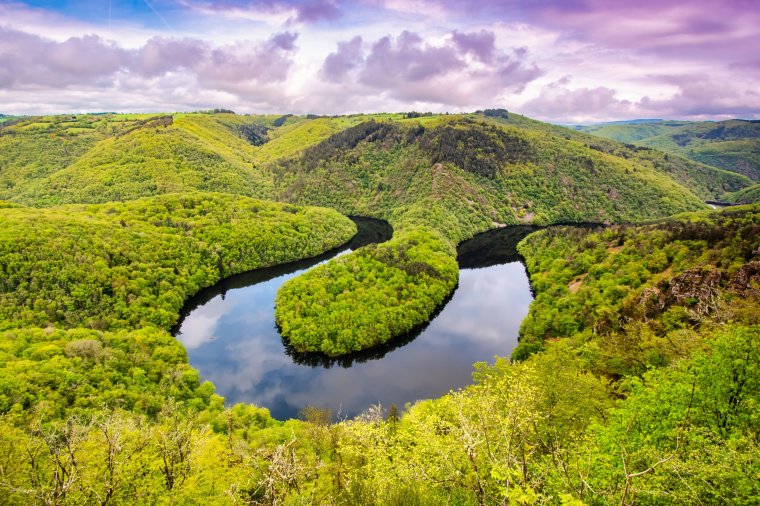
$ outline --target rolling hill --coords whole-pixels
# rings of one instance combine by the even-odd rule
[[[575,127],[580,130],[599,136],[619,141],[652,148],[678,155],[706,164],[748,176],[755,181],[760,181],[760,121],[736,120],[710,122],[658,121],[654,122],[601,124]]]

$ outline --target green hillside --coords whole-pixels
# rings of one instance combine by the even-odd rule
[[[578,125],[573,127],[574,129],[620,142],[624,143],[633,144],[643,140],[665,134],[679,128],[690,124],[692,122],[684,121],[665,121],[660,120],[649,122],[616,122],[586,125]]]
[[[615,140],[653,148],[688,158],[702,163],[745,175],[756,181],[760,181],[760,121],[736,120],[715,122],[684,122],[672,121],[652,123],[633,124],[595,125],[576,127],[588,133]]]
[[[88,203],[130,199],[170,192],[193,190],[224,191],[258,197],[287,198],[283,191],[273,192],[272,184],[283,175],[270,167],[361,123],[373,120],[398,127],[423,128],[449,121],[454,123],[475,120],[473,136],[478,136],[478,123],[489,122],[502,129],[505,124],[518,128],[527,136],[526,142],[542,141],[533,150],[549,161],[555,145],[564,145],[568,139],[586,145],[575,147],[579,158],[595,150],[611,154],[632,173],[641,168],[668,174],[704,199],[714,198],[747,185],[746,181],[699,165],[675,159],[665,159],[660,153],[639,151],[617,143],[604,144],[592,137],[511,114],[508,119],[496,119],[478,115],[454,116],[432,116],[408,119],[403,114],[359,115],[341,117],[253,116],[193,113],[168,115],[128,115],[110,114],[21,118],[0,130],[0,198],[37,206],[65,203]],[[533,165],[532,173],[550,180],[554,178],[551,167],[540,165],[540,160],[520,160],[521,165]],[[389,154],[414,143],[391,137],[382,149]],[[525,195],[512,191],[518,207],[541,196]],[[430,149],[423,155],[425,162],[433,165]],[[507,160],[492,160],[494,166]]]
[[[236,128],[242,125],[221,121],[214,116],[201,114],[176,117],[170,115],[148,116],[96,116],[74,121],[58,117],[32,123],[22,122],[3,130],[0,141],[4,148],[3,177],[16,183],[0,195],[5,198],[42,206],[66,203],[88,203],[130,199],[160,194],[192,190],[209,191],[223,191],[250,196],[271,197],[266,178],[252,168],[251,145]],[[34,158],[41,168],[31,174],[23,156],[34,156],[34,149],[40,147],[40,138],[44,138],[43,149],[44,157]],[[70,123],[92,125],[69,127]],[[49,151],[48,145],[57,147]]]
[[[536,298],[522,324],[520,347],[525,354],[550,339],[571,338],[578,347],[596,350],[594,368],[614,377],[634,373],[641,374],[649,366],[659,366],[673,359],[673,355],[689,355],[688,335],[718,315],[727,321],[735,317],[740,320],[750,315],[756,305],[760,225],[757,206],[728,208],[718,212],[695,213],[648,225],[632,226],[619,225],[593,231],[560,227],[540,231],[526,238],[519,246],[519,251],[526,257]],[[556,258],[565,258],[566,262],[558,263]],[[668,339],[668,346],[663,346],[662,339]]]
[[[389,219],[397,234],[386,244],[333,261],[284,285],[277,299],[277,319],[284,333],[301,350],[339,354],[382,343],[425,321],[456,284],[455,246],[459,242],[498,224],[575,222],[636,221],[703,207],[699,198],[653,167],[589,148],[584,144],[523,128],[479,122],[471,118],[437,117],[420,124],[416,121],[385,122],[367,121],[333,136],[292,158],[272,164],[276,191],[287,201],[335,208],[346,214],[368,215]],[[345,272],[362,273],[347,284]],[[439,253],[421,255],[427,247]],[[469,146],[460,151],[452,146]]]

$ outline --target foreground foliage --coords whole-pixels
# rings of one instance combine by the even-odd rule
[[[0,484],[6,504],[130,504],[138,502],[229,504],[501,504],[642,503],[754,503],[760,493],[758,482],[757,410],[760,399],[760,327],[731,324],[706,339],[692,357],[627,380],[622,401],[609,381],[585,370],[582,357],[563,341],[517,365],[501,359],[494,366],[478,365],[473,386],[435,400],[417,403],[402,416],[377,406],[352,420],[330,425],[329,414],[315,408],[304,410],[304,421],[274,422],[266,410],[242,405],[225,409],[209,384],[198,385],[197,374],[189,372],[178,344],[161,331],[111,334],[94,331],[13,331],[3,335],[1,360],[20,378],[2,393],[13,401],[25,387],[45,394],[13,406],[0,417]],[[83,389],[118,379],[126,403],[114,397],[91,400],[53,395],[74,376]],[[165,404],[145,411],[153,395],[162,395]]]

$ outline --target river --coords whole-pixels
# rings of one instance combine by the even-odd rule
[[[360,232],[347,246],[316,258],[234,276],[202,291],[188,301],[174,334],[187,348],[191,365],[198,369],[203,379],[212,381],[229,404],[244,402],[266,407],[276,419],[296,418],[305,405],[331,409],[335,419],[354,416],[374,404],[403,406],[416,400],[436,397],[470,383],[474,362],[493,362],[495,355],[508,356],[517,343],[518,330],[533,298],[526,271],[515,249],[517,242],[536,228],[524,226],[509,227],[484,233],[462,243],[458,249],[460,276],[457,288],[429,324],[380,348],[338,359],[293,353],[281,339],[274,322],[274,300],[280,284],[317,264],[371,242],[381,242],[391,237],[392,231],[386,222],[354,217]]]

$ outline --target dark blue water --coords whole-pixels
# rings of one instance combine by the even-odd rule
[[[342,252],[333,252],[317,259],[258,271],[228,279],[190,300],[176,335],[186,346],[191,364],[200,371],[202,377],[213,382],[229,404],[245,402],[269,408],[273,416],[280,419],[297,417],[300,410],[308,405],[331,409],[335,418],[352,417],[374,404],[403,406],[416,400],[435,397],[471,383],[472,365],[480,361],[493,362],[495,355],[508,356],[517,343],[518,329],[533,299],[526,271],[515,250],[516,243],[533,229],[529,227],[511,227],[479,235],[459,246],[460,281],[455,292],[426,327],[375,350],[337,360],[315,355],[300,355],[290,352],[278,333],[274,321],[274,299],[280,284],[314,265]],[[360,237],[350,247],[387,239],[391,232],[384,222],[359,219]]]

